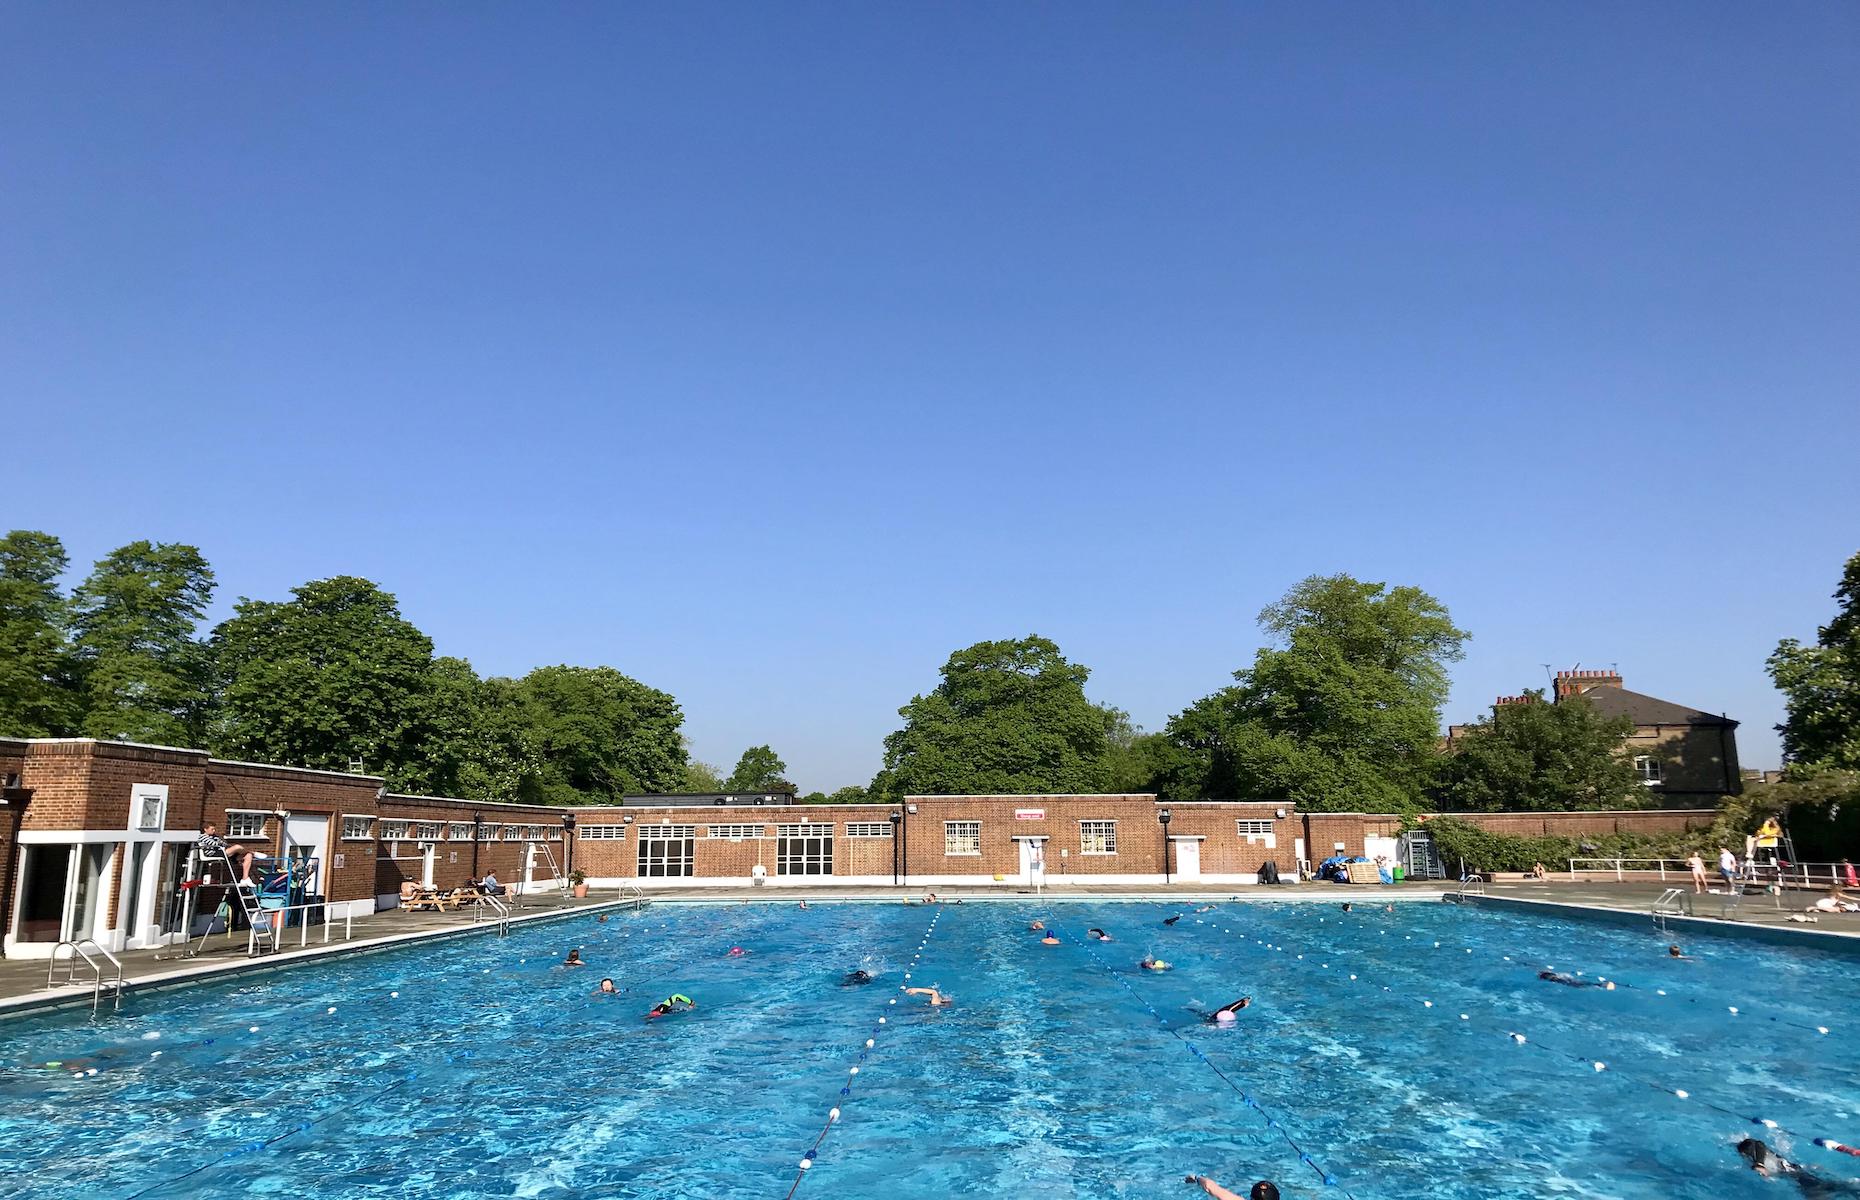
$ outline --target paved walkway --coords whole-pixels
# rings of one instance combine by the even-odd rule
[[[1691,906],[1691,916],[1703,921],[1813,933],[1860,936],[1860,914],[1828,913],[1805,914],[1803,910],[1824,892],[1786,888],[1780,895],[1752,894],[1740,898],[1710,893],[1694,895],[1688,885],[1681,898]],[[1486,891],[1493,896],[1645,914],[1665,889],[1678,884],[1656,880],[1620,882],[1608,881],[1568,882],[1553,878],[1547,881],[1492,883]],[[1792,922],[1787,918],[1796,914],[1816,916],[1814,923]]]

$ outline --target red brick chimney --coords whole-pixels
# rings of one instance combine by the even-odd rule
[[[1534,703],[1538,700],[1535,695],[1527,693],[1518,695],[1497,697],[1494,702],[1494,708],[1510,705],[1520,705]]]
[[[1555,680],[1555,698],[1559,700],[1572,695],[1577,695],[1597,687],[1623,688],[1623,680],[1620,674],[1613,670],[1558,670]]]

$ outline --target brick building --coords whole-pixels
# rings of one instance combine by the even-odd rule
[[[1629,718],[1634,727],[1623,747],[1653,802],[1663,807],[1716,806],[1727,796],[1742,792],[1743,776],[1738,764],[1735,733],[1738,721],[1624,688],[1623,678],[1616,670],[1558,670],[1550,699],[1554,704],[1577,696],[1589,702],[1603,716]],[[1535,701],[1534,694],[1497,697],[1493,709]],[[1447,741],[1449,748],[1469,727],[1451,726]]]
[[[549,888],[577,867],[594,887],[760,886],[905,884],[926,887],[999,882],[1007,887],[1178,883],[1229,886],[1253,884],[1266,861],[1294,880],[1297,865],[1338,853],[1395,859],[1401,819],[1387,814],[1295,812],[1289,803],[1266,801],[1159,802],[1153,795],[916,796],[895,805],[798,805],[764,797],[629,796],[617,806],[562,809],[388,793],[379,777],[213,759],[203,751],[81,739],[0,739],[0,945],[8,956],[45,957],[59,941],[90,938],[113,950],[168,945],[200,931],[199,916],[185,929],[184,882],[198,877],[192,844],[207,823],[264,857],[296,860],[306,868],[306,900],[339,917],[394,907],[404,882],[449,889],[490,873],[518,892]],[[1482,820],[1562,825],[1567,822],[1709,821],[1710,814],[1613,813],[1609,814],[1496,814]]]

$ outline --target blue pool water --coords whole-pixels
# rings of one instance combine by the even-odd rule
[[[1846,1026],[1860,976],[1855,959],[1707,937],[1688,947],[1698,961],[1669,961],[1653,930],[1566,923],[1511,911],[1416,903],[1342,913],[1335,904],[1229,904],[1166,928],[1156,903],[973,903],[936,909],[901,905],[660,905],[599,924],[589,917],[129,999],[121,1016],[51,1014],[0,1024],[0,1196],[583,1197],[786,1197],[835,1104],[843,1109],[794,1195],[805,1197],[1183,1197],[1189,1171],[1242,1186],[1269,1176],[1290,1196],[1728,1198],[1800,1195],[1744,1169],[1730,1145],[1752,1131],[1837,1182],[1860,1174],[1860,1163],[1811,1146],[1814,1135],[1860,1143],[1860,1045]],[[955,1007],[934,1011],[897,993],[905,971],[954,995]],[[1556,986],[1535,977],[1544,966],[1619,979],[1617,991]],[[1194,1014],[1248,994],[1255,1000],[1232,1030],[1208,1029]],[[648,1024],[643,1011],[672,990],[695,997],[697,1010]],[[1025,926],[1038,915],[1059,930],[1064,944],[1045,948]],[[1133,970],[1146,950],[1176,964],[1161,976]],[[604,974],[629,991],[616,999],[589,995]],[[575,945],[593,965],[580,971],[555,965]],[[839,986],[856,966],[879,977],[868,987]],[[1114,943],[1086,945],[1088,926],[1111,930]]]

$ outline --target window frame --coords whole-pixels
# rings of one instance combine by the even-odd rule
[[[945,833],[945,857],[980,857],[982,852],[980,840],[982,822],[978,820],[947,820],[943,822]],[[972,845],[973,849],[955,849],[958,844]]]
[[[226,814],[226,838],[228,842],[241,841],[270,841],[267,831],[268,821],[272,814],[265,810],[245,809],[227,809]],[[257,827],[255,831],[237,826],[235,822],[241,820],[257,819]]]
[[[894,837],[894,827],[889,821],[871,822],[850,822],[845,822],[845,836],[849,839],[890,839]]]
[[[706,825],[706,840],[716,839],[737,842],[756,840],[766,840],[765,824],[760,822],[720,822]],[[753,833],[737,832],[742,830],[753,830]]]
[[[1081,819],[1079,823],[1080,829],[1081,856],[1115,856],[1117,852],[1117,821],[1113,819]],[[1099,848],[1094,848],[1093,832],[1097,833],[1096,841]],[[1094,826],[1103,828],[1096,831],[1089,829]]]
[[[412,821],[404,819],[380,819],[377,824],[378,833],[376,838],[381,841],[394,841],[409,840]]]
[[[1664,786],[1664,761],[1660,757],[1649,754],[1634,755],[1632,764],[1639,782],[1646,787]]]
[[[624,841],[627,827],[623,824],[578,825],[579,840],[586,841],[604,840],[609,841]]]
[[[776,872],[779,876],[796,877],[832,876],[834,872],[834,822],[777,823]]]
[[[371,815],[361,814],[341,814],[340,841],[373,841],[377,818]],[[360,832],[352,832],[351,822],[362,822]]]

